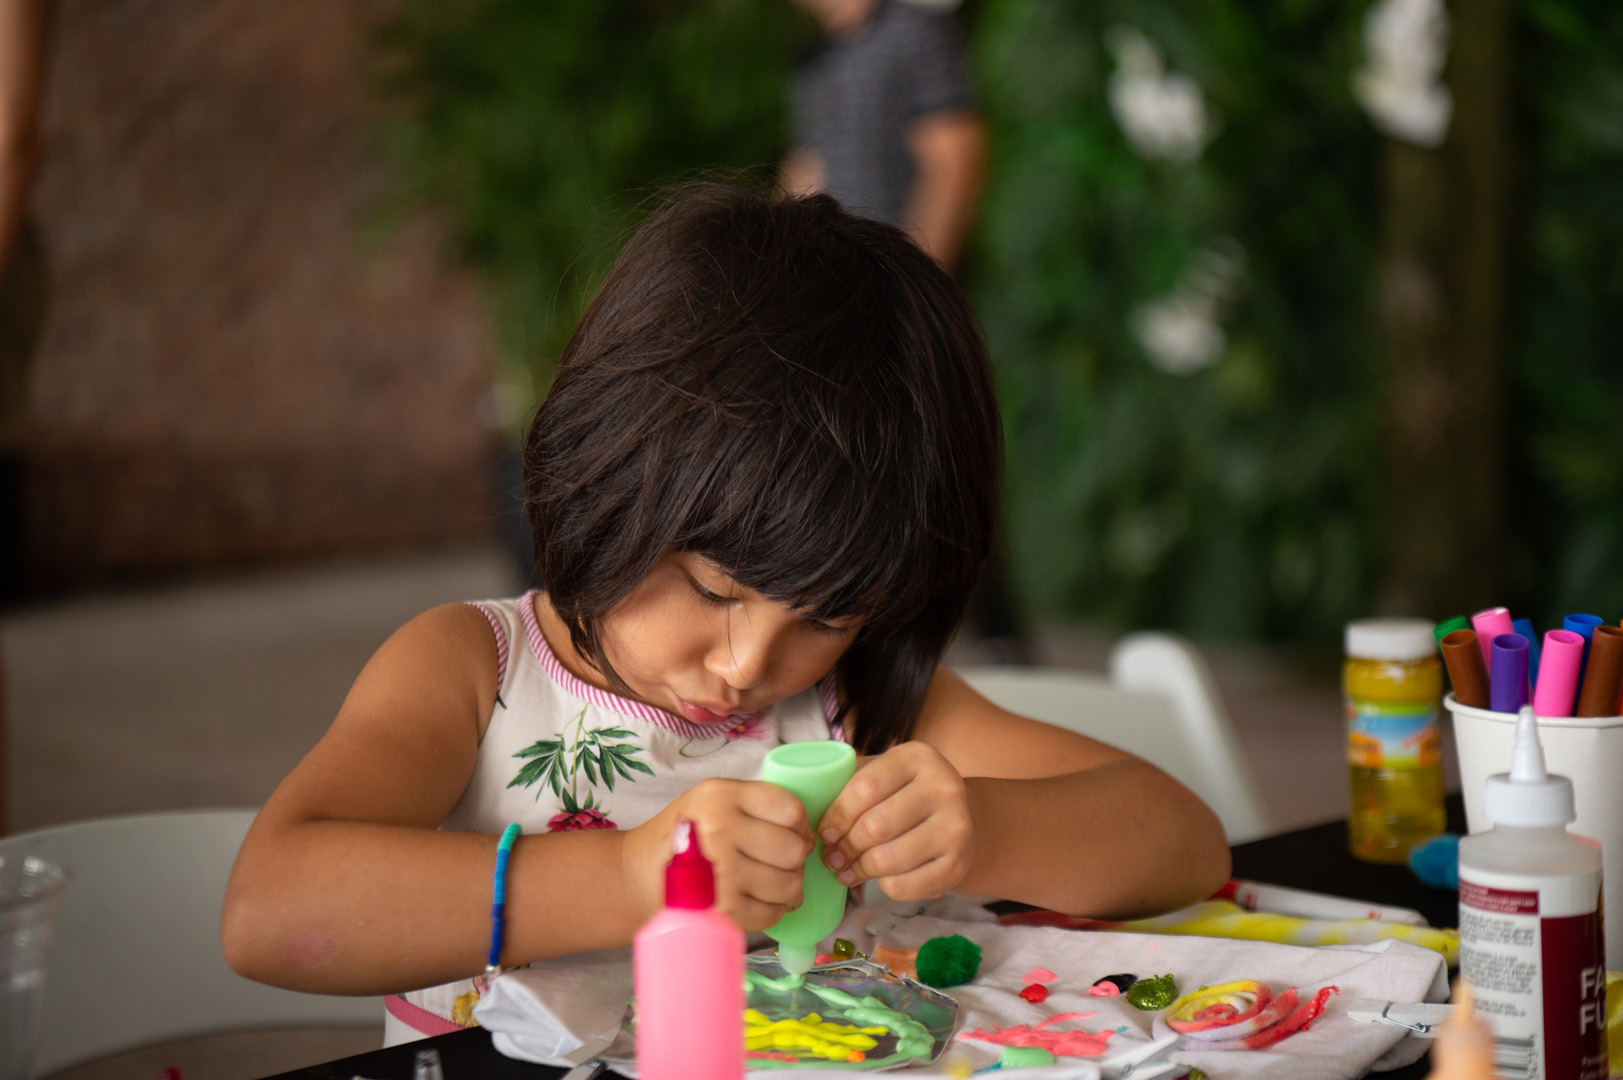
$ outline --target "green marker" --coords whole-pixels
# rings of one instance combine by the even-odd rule
[[[788,974],[802,975],[814,964],[817,945],[835,930],[844,915],[846,888],[823,863],[824,846],[820,838],[804,864],[803,903],[765,932],[778,942],[779,963]],[[802,802],[813,829],[856,771],[855,752],[848,744],[829,740],[787,743],[770,751],[764,762],[762,778],[794,793]]]
[[[1466,616],[1455,616],[1436,624],[1433,631],[1435,639],[1440,647],[1443,638],[1449,633],[1455,630],[1472,628],[1470,621]]]

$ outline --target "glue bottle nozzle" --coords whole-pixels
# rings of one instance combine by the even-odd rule
[[[1532,706],[1523,706],[1518,715],[1510,772],[1491,775],[1485,783],[1483,807],[1486,817],[1492,824],[1520,827],[1559,827],[1574,820],[1575,809],[1571,782],[1565,776],[1547,774],[1537,723]]]
[[[1542,783],[1547,779],[1546,766],[1533,709],[1529,706],[1523,706],[1520,710],[1516,727],[1512,766],[1510,772],[1511,781],[1517,783]]]

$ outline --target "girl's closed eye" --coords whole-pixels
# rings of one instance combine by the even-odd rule
[[[712,605],[721,606],[735,602],[737,598],[719,594],[705,587],[689,574],[687,578],[689,585],[702,602]]]
[[[859,628],[860,622],[856,620],[847,620],[838,625],[807,615],[804,620],[808,627],[816,633],[837,637],[852,634]]]

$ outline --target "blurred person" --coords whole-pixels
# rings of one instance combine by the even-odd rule
[[[905,0],[795,0],[818,21],[823,37],[820,47],[801,66],[794,80],[792,120],[794,148],[782,166],[784,188],[797,194],[826,190],[854,212],[902,227],[928,253],[949,270],[955,266],[972,223],[985,172],[987,134],[977,112],[961,29],[949,11]]]
[[[24,426],[29,370],[44,325],[46,286],[41,246],[27,215],[28,194],[40,151],[39,117],[44,60],[44,0],[0,0],[0,603],[16,601],[25,590],[23,507]]]
[[[950,273],[956,267],[973,222],[986,171],[987,136],[977,109],[963,33],[951,10],[957,3],[920,0],[794,0],[818,21],[823,40],[797,71],[792,92],[792,149],[781,168],[781,184],[793,194],[828,192],[850,211],[898,226]],[[971,602],[970,620],[993,661],[1028,662],[1029,648],[1010,596],[1000,543]]]

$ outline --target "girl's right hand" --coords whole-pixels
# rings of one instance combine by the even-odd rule
[[[814,848],[814,836],[801,800],[783,788],[766,782],[708,778],[684,793],[648,822],[627,832],[622,853],[622,874],[636,904],[650,917],[664,905],[664,869],[672,856],[676,822],[693,821],[701,850],[715,870],[716,906],[747,932],[766,929],[801,903],[804,861]]]

